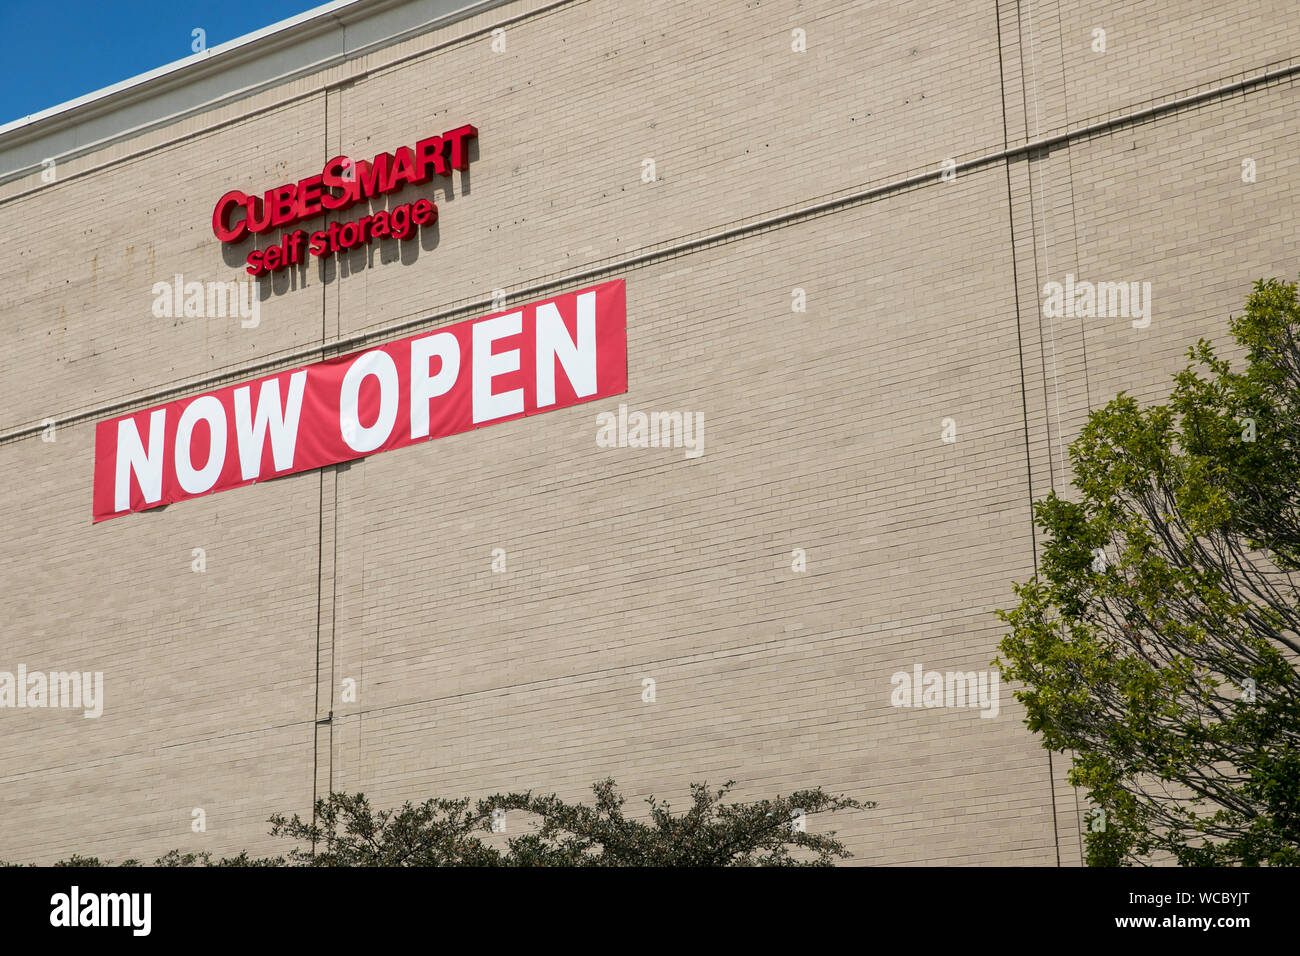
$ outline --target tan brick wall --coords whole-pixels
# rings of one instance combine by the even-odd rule
[[[1222,339],[1253,278],[1298,272],[1289,245],[1296,191],[1295,87],[1283,82],[827,213],[611,274],[627,278],[629,394],[91,526],[92,421],[0,445],[2,670],[103,670],[107,702],[99,721],[66,711],[0,710],[0,781],[6,796],[0,858],[48,861],[77,852],[151,859],[171,848],[271,852],[264,819],[275,810],[307,812],[314,791],[363,789],[379,804],[529,787],[581,799],[594,779],[614,775],[633,802],[650,793],[682,803],[689,781],[738,779],[743,799],[817,785],[880,802],[878,810],[809,823],[839,829],[860,863],[1078,863],[1080,798],[1022,725],[1023,711],[1003,687],[1000,714],[890,707],[890,675],[913,668],[986,671],[1002,629],[992,613],[1035,568],[1029,501],[1069,481],[1059,454],[1092,409],[1121,389],[1155,400],[1196,336]],[[485,29],[540,2],[509,6],[68,164],[52,186],[31,178],[0,188],[0,231],[10,237],[8,281],[0,289],[0,431],[69,414],[206,374],[239,377],[246,364],[769,214],[970,156],[1285,59],[1300,33],[1279,2],[1239,12],[1198,0],[1141,4],[614,3],[584,0],[510,26],[505,54],[493,54]],[[260,190],[310,174],[336,152],[364,158],[470,121],[481,130],[470,174],[401,194],[439,202],[437,233],[266,280],[259,328],[228,319],[156,320],[149,311],[156,280],[234,278],[240,265],[210,235],[211,204],[230,187]],[[1069,271],[1086,280],[1152,282],[1153,323],[1042,318],[1040,288]],[[618,407],[701,413],[706,453],[597,448],[595,414]],[[1105,55],[1088,49],[1093,25],[1109,30]],[[208,833],[190,833],[192,808],[207,811]],[[641,183],[642,159],[654,158],[661,181]],[[491,574],[492,549],[507,551],[509,572]],[[807,30],[808,53],[790,52],[793,28]],[[1258,160],[1258,182],[1240,182],[1245,156]],[[343,679],[358,681],[360,701],[341,703]],[[957,443],[939,441],[942,419],[957,421]],[[790,312],[794,288],[807,291],[807,314]],[[794,548],[807,550],[807,573],[791,572]],[[206,572],[191,572],[192,549],[206,550]],[[657,681],[656,703],[640,700],[645,677]]]

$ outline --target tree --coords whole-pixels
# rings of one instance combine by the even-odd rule
[[[825,835],[805,832],[804,819],[818,813],[875,807],[875,803],[830,795],[818,787],[755,803],[723,803],[734,784],[733,780],[713,791],[705,784],[691,784],[691,807],[679,815],[651,795],[649,821],[631,820],[623,814],[624,799],[611,778],[593,785],[595,805],[569,804],[554,795],[538,796],[531,792],[500,794],[481,800],[436,798],[390,810],[375,811],[364,794],[333,793],[316,801],[312,819],[272,815],[270,835],[300,842],[286,857],[252,858],[246,854],[214,860],[208,852],[184,853],[174,849],[154,862],[158,866],[684,866],[827,866],[851,855],[831,831]],[[531,816],[536,828],[505,839],[505,849],[484,838],[504,814],[515,811]],[[58,865],[101,866],[113,865],[94,858],[77,856]],[[116,865],[140,865],[132,858]]]
[[[823,835],[806,832],[799,824],[808,815],[844,809],[862,809],[876,805],[826,793],[819,788],[749,804],[721,802],[734,785],[732,781],[713,791],[705,784],[691,784],[691,807],[675,816],[670,805],[648,797],[649,821],[630,820],[623,812],[624,800],[611,778],[594,785],[595,805],[569,804],[554,795],[537,796],[530,792],[499,794],[480,801],[432,799],[416,806],[409,802],[396,811],[373,811],[364,795],[334,794],[317,802],[314,821],[272,817],[272,835],[289,837],[309,846],[294,848],[289,857],[297,864],[323,866],[720,866],[827,865],[851,855],[831,832]],[[476,835],[491,830],[494,820],[513,810],[536,817],[537,830],[508,838],[504,852]],[[798,860],[791,850],[805,849],[807,859]]]
[[[1010,626],[996,662],[1005,677],[1025,685],[1015,696],[1027,706],[1027,725],[1050,751],[1073,753],[1069,782],[1087,790],[1096,810],[1088,816],[1087,859],[1093,865],[1144,863],[1168,856],[1182,865],[1300,865],[1300,619],[1295,576],[1300,567],[1300,310],[1295,283],[1259,281],[1229,330],[1245,352],[1245,371],[1235,372],[1204,338],[1191,348],[1167,403],[1144,408],[1124,393],[1093,414],[1070,450],[1076,501],[1050,494],[1034,507],[1035,521],[1047,533],[1037,574],[1014,588],[1020,604],[998,614]]]

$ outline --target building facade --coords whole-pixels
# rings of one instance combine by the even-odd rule
[[[610,0],[359,0],[337,3],[0,130],[0,232],[5,236],[0,411],[2,671],[20,693],[0,711],[0,859],[49,862],[77,853],[151,860],[169,850],[284,852],[265,821],[333,790],[364,791],[375,804],[530,789],[583,800],[593,781],[614,776],[633,805],[649,794],[684,804],[689,782],[736,780],[739,800],[821,786],[879,806],[807,822],[840,833],[859,864],[1079,864],[1087,801],[1065,782],[1066,759],[1043,751],[990,666],[1003,630],[994,612],[1036,568],[1031,502],[1070,483],[1065,450],[1089,413],[1122,390],[1155,401],[1198,336],[1227,344],[1227,321],[1258,277],[1295,278],[1300,25],[1284,0],[1226,6],[1206,0],[870,3],[842,0],[617,3]],[[534,414],[96,521],[91,509],[104,423],[523,306],[622,281],[626,383]],[[249,252],[424,200],[437,221],[248,276]],[[377,185],[348,209],[313,211],[311,180],[341,156]],[[227,243],[213,232],[220,199],[233,191],[266,200],[230,210],[225,225],[274,213],[276,186],[303,217]],[[23,697],[28,673],[102,674],[102,693],[71,707]],[[434,136],[444,140],[423,182],[374,167]],[[681,412],[687,441],[639,442],[636,416]],[[920,692],[931,673],[970,675],[970,699],[933,701]],[[459,169],[446,133],[473,126]],[[1090,310],[1075,292],[1088,282],[1101,292]]]

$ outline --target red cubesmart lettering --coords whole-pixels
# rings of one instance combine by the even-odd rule
[[[407,185],[424,183],[434,175],[450,176],[453,170],[467,170],[470,162],[470,141],[478,137],[477,127],[468,124],[441,134],[420,140],[412,147],[403,145],[393,152],[381,152],[369,160],[340,156],[330,159],[318,174],[268,189],[259,195],[248,195],[238,190],[229,191],[218,200],[212,218],[213,233],[223,242],[240,242],[249,235],[284,227],[326,212],[340,210],[400,189]]]

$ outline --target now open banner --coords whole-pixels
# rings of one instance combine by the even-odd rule
[[[625,286],[621,279],[437,330],[97,423],[92,517],[96,522],[272,478],[318,468],[541,412],[622,394],[627,388]]]

